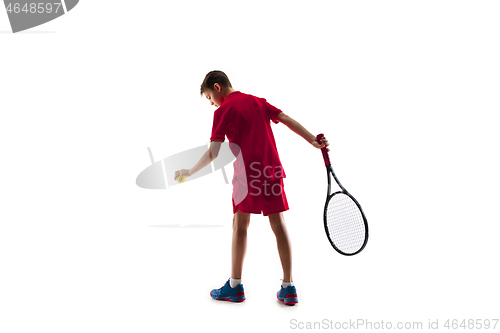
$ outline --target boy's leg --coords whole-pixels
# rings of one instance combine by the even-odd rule
[[[290,241],[282,212],[279,213],[269,214],[269,218],[271,227],[276,237],[277,245],[280,258],[283,270],[284,275],[283,280],[285,282],[292,282],[292,262],[291,243]]]
[[[243,263],[246,251],[247,243],[247,230],[249,225],[250,219],[250,213],[244,213],[239,210],[234,214],[233,221],[233,226],[232,249],[232,258],[231,277],[234,279],[241,279]]]

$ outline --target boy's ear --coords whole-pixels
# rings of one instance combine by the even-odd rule
[[[221,92],[222,88],[219,83],[215,83],[214,86],[214,90],[218,92]]]

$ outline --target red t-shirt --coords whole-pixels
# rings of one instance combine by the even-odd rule
[[[243,166],[238,158],[234,163],[234,177],[237,177],[245,172],[249,182],[253,179],[266,180],[270,181],[272,180],[287,177],[281,164],[270,122],[271,119],[275,124],[279,123],[277,116],[281,111],[267,102],[266,99],[235,91],[227,95],[225,100],[222,104],[214,113],[214,118],[211,138],[210,141],[224,141],[226,135],[230,143],[238,144],[244,164]],[[231,148],[234,154],[235,149]]]

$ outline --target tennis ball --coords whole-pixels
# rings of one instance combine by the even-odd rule
[[[187,177],[182,177],[181,179],[181,183],[185,182],[186,178]],[[178,176],[174,179],[177,181],[178,181]]]

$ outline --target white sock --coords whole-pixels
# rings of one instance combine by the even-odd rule
[[[287,288],[289,286],[294,286],[294,282],[293,281],[289,282],[282,281],[282,286],[283,288]]]
[[[230,278],[230,286],[231,288],[235,288],[237,285],[241,284],[242,279],[236,279]]]

